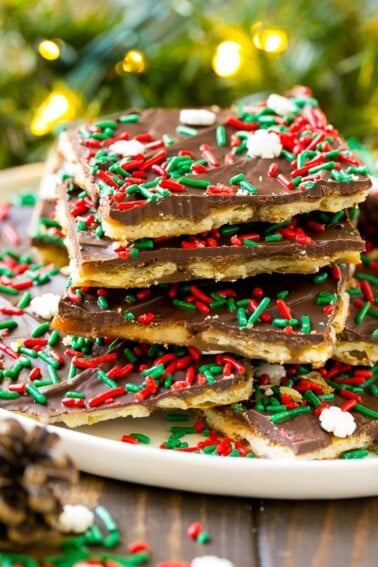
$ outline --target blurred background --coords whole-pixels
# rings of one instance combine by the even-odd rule
[[[130,107],[165,106],[195,106],[215,103],[224,107],[243,97],[261,98],[264,93],[282,92],[299,83],[310,86],[331,121],[352,144],[376,151],[378,144],[378,0],[372,0],[112,0],[0,0],[0,169],[43,159],[54,135],[62,122],[79,117],[93,117]]]

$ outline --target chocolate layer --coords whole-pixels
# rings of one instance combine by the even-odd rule
[[[109,334],[120,337],[131,337],[152,342],[158,334],[166,343],[181,344],[193,344],[202,350],[221,350],[230,350],[250,357],[251,349],[258,349],[260,344],[270,345],[271,352],[267,354],[272,362],[285,355],[275,353],[275,348],[288,349],[290,358],[300,357],[294,362],[309,361],[301,358],[308,349],[315,349],[312,359],[319,365],[324,354],[316,352],[316,347],[332,348],[334,333],[332,327],[341,305],[340,293],[344,287],[348,271],[337,267],[323,269],[316,276],[278,275],[264,275],[237,281],[231,284],[194,282],[187,284],[160,285],[140,290],[115,289],[110,291],[93,288],[81,290],[70,289],[60,302],[58,315],[54,322],[56,328],[71,333],[80,333],[86,336],[100,336]],[[343,325],[344,314],[337,326]]]

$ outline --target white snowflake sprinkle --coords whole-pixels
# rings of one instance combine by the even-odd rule
[[[137,140],[118,140],[109,146],[109,150],[114,153],[123,157],[130,156],[130,157],[135,156],[139,154],[144,154],[145,148],[143,144]]]
[[[191,561],[191,567],[234,567],[233,563],[227,559],[209,555],[205,555],[203,556],[199,556],[195,558]]]
[[[63,510],[59,517],[58,524],[59,530],[65,533],[83,533],[93,524],[94,518],[93,512],[85,506],[81,505],[75,505],[65,504]]]
[[[214,112],[204,109],[184,109],[180,111],[179,119],[182,124],[193,126],[209,126],[214,124],[216,120],[216,115]]]
[[[267,100],[267,107],[273,110],[277,115],[285,116],[297,110],[296,105],[289,99],[283,96],[276,94],[271,94]]]
[[[247,145],[248,155],[251,157],[274,158],[280,155],[282,147],[278,133],[268,131],[263,129],[260,129],[249,135],[247,139]]]
[[[336,406],[331,406],[323,410],[319,416],[320,424],[323,429],[328,432],[333,433],[334,436],[342,438],[352,435],[356,428],[356,425],[354,417],[351,413],[347,412]]]
[[[60,297],[59,295],[51,293],[46,293],[42,295],[34,298],[30,301],[30,310],[37,315],[43,319],[49,320],[57,314]]]

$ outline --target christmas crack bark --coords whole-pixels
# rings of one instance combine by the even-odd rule
[[[351,284],[348,289],[350,297],[350,310],[344,329],[337,339],[337,347],[334,355],[345,363],[374,365],[378,363],[378,250],[371,250],[371,256],[364,256],[362,264],[357,267]]]
[[[313,213],[301,215],[283,223],[245,223],[238,225],[226,225],[198,235],[151,239],[143,238],[123,246],[105,236],[95,208],[90,198],[69,189],[64,192],[70,199],[64,201],[66,211],[59,212],[67,228],[66,244],[69,252],[72,282],[74,286],[142,287],[159,283],[201,279],[232,280],[255,275],[259,273],[282,272],[310,273],[331,262],[358,263],[363,245],[354,226],[344,212],[332,213]]]
[[[218,122],[199,132],[196,111],[181,127],[191,124],[186,141],[170,147],[159,130],[157,138],[153,133],[154,115],[163,111],[150,111],[150,118],[145,119],[148,141],[145,145],[140,134],[133,137],[133,131],[127,123],[123,133],[129,140],[119,140],[119,121],[127,119],[127,115],[112,121],[99,121],[83,130],[73,129],[63,136],[71,140],[72,152],[63,152],[65,158],[76,162],[84,175],[80,185],[89,190],[94,198],[99,200],[99,212],[105,233],[112,238],[121,241],[199,233],[228,224],[258,220],[269,222],[285,221],[300,213],[318,210],[335,212],[355,205],[365,199],[371,183],[365,169],[351,153],[336,131],[329,123],[313,98],[306,96],[287,98],[272,94],[266,101],[254,107],[250,106],[219,114]],[[162,125],[167,131],[174,131],[168,117]],[[132,117],[143,122],[145,116],[132,113]]]
[[[228,437],[248,442],[253,452],[260,457],[275,458],[332,459],[341,456],[348,458],[363,456],[378,445],[378,399],[377,394],[378,366],[368,367],[346,365],[331,359],[326,366],[315,371],[307,366],[292,366],[272,365],[264,363],[255,366],[255,387],[251,398],[247,401],[228,408],[212,408],[204,411],[209,425]]]
[[[33,348],[31,338],[18,342],[22,345],[30,343],[30,347],[18,346],[19,359],[8,361],[2,372],[3,379],[7,381],[0,390],[0,407],[44,421],[53,422],[63,422],[70,427],[126,416],[145,417],[157,408],[170,409],[194,409],[230,404],[249,396],[252,390],[252,371],[249,362],[229,354],[203,355],[194,347],[166,347],[156,344],[151,346],[119,340],[101,339],[94,341],[80,337],[72,337],[61,340],[51,349],[47,334],[40,341],[36,341]],[[44,355],[42,359],[45,363],[41,370],[40,360],[34,357],[33,351],[39,344]],[[57,374],[56,366],[66,374],[66,380]]]
[[[271,362],[307,362],[320,366],[333,354],[335,332],[341,332],[346,318],[349,297],[344,291],[349,272],[348,267],[335,266],[323,269],[316,276],[302,275],[262,275],[228,284],[222,283],[193,282],[186,284],[166,284],[140,289],[69,288],[59,305],[59,311],[53,322],[54,327],[69,334],[80,334],[91,337],[102,336],[111,336],[143,341],[195,346],[202,351],[231,351],[250,358],[263,357]]]

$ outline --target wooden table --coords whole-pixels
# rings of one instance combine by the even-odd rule
[[[288,501],[248,499],[205,495],[148,487],[82,474],[79,487],[70,494],[70,500],[79,503],[85,503],[88,507],[105,506],[117,520],[122,536],[121,543],[111,552],[128,555],[127,546],[132,542],[143,540],[149,544],[151,551],[151,558],[147,565],[154,566],[163,561],[191,561],[195,556],[214,555],[228,559],[237,567],[373,567],[377,566],[378,542],[378,498],[368,498],[328,501]],[[187,528],[193,522],[200,522],[210,536],[210,542],[201,545],[188,537]]]

